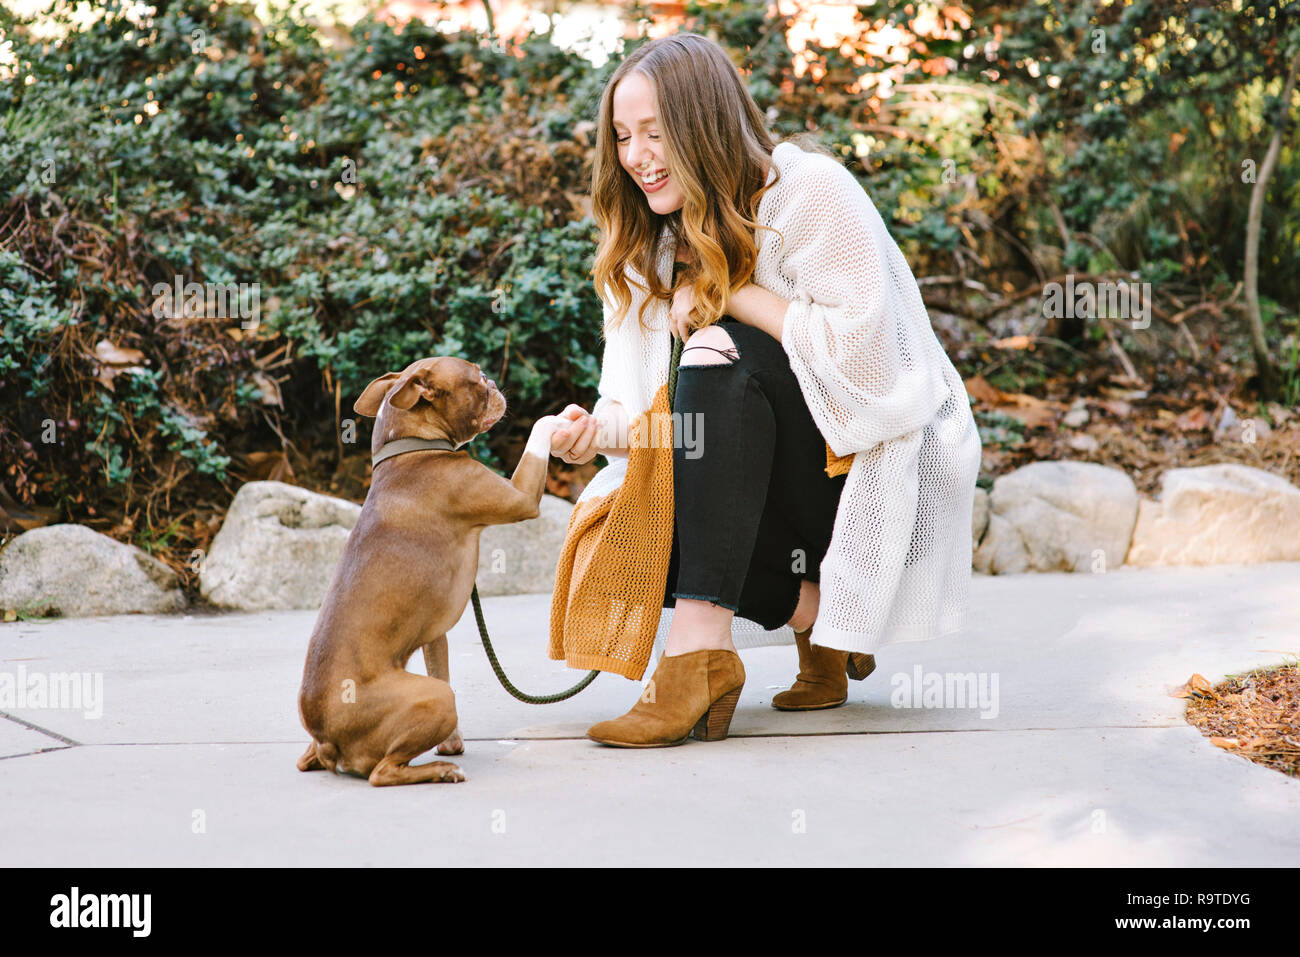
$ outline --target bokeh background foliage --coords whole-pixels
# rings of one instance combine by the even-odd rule
[[[601,312],[588,275],[597,235],[586,198],[595,104],[615,61],[597,66],[535,34],[509,44],[469,31],[447,34],[414,20],[397,28],[367,17],[343,32],[315,28],[289,3],[260,21],[248,5],[176,0],[142,23],[130,18],[131,5],[109,0],[100,19],[55,41],[2,12],[8,65],[0,97],[0,506],[49,520],[89,523],[180,562],[191,547],[204,547],[240,481],[271,476],[346,495],[364,490],[369,428],[350,429],[351,403],[370,379],[429,354],[455,354],[483,365],[512,399],[509,417],[470,449],[494,468],[512,468],[533,418],[575,401],[591,407],[599,374]],[[1261,157],[1279,113],[1280,74],[1297,39],[1295,4],[1187,2],[1176,16],[1160,3],[876,4],[857,13],[895,38],[790,49],[789,19],[758,3],[686,4],[685,27],[712,36],[731,51],[778,136],[813,129],[861,179],[919,275],[954,278],[961,300],[944,284],[925,287],[947,309],[982,320],[1020,291],[1068,270],[1150,279],[1167,310],[1231,298],[1240,276],[1249,185],[1241,183],[1242,161]],[[1293,364],[1300,275],[1300,156],[1289,136],[1269,188],[1261,287],[1270,337],[1289,373],[1287,402],[1300,400]],[[181,281],[260,284],[261,321],[156,318],[152,289]],[[1080,326],[1050,330],[1072,346],[1060,361],[1081,364],[1099,331]],[[956,351],[963,374],[979,371],[978,352]],[[860,83],[870,70],[889,85]]]

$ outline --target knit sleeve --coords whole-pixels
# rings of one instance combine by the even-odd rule
[[[924,337],[934,337],[915,279],[865,190],[835,158],[818,156],[804,173],[794,201],[787,202],[774,224],[786,238],[781,269],[796,291],[784,317],[782,342],[811,413],[835,455],[845,456],[926,426],[950,393],[942,370]]]
[[[636,383],[629,375],[629,363],[635,359],[629,353],[628,321],[634,321],[634,316],[625,316],[622,324],[617,328],[611,328],[610,324],[614,310],[607,298],[602,298],[603,312],[602,326],[604,342],[599,382],[597,389],[599,397],[592,409],[592,414],[599,417],[603,409],[612,401],[620,402],[625,408],[629,408],[629,391]]]

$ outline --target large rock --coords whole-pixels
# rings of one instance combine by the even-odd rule
[[[481,531],[477,580],[480,596],[552,592],[557,564],[574,504],[557,496],[544,493],[540,505],[540,513],[537,518],[509,525],[490,526]]]
[[[182,610],[188,605],[177,576],[165,565],[135,546],[126,545],[82,525],[61,524],[30,529],[13,540],[0,553],[0,607],[46,616],[85,617],[133,613],[168,613]]]
[[[988,526],[973,558],[974,570],[991,574],[1033,571],[1094,571],[1119,566],[1127,555],[1138,508],[1138,494],[1132,481],[1123,471],[1092,463],[1065,461],[1034,462],[996,479],[989,500]]]
[[[237,493],[200,569],[200,593],[215,605],[239,610],[314,609],[322,602],[349,535],[361,511],[360,505],[280,482],[260,481],[245,483]]]
[[[1236,464],[1215,465],[1173,469],[1163,473],[1159,501],[1142,500],[1127,562],[1137,566],[1300,561],[1300,488],[1271,472]]]
[[[988,527],[989,517],[989,493],[984,489],[977,486],[975,490],[972,509],[972,528],[973,548],[977,549]]]

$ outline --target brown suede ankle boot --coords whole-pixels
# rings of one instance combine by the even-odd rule
[[[816,710],[837,707],[847,701],[847,652],[812,645],[810,640],[811,628],[806,631],[794,633],[799,661],[799,671],[794,685],[789,689],[774,696],[771,703],[775,709],[788,711]]]
[[[778,710],[791,711],[819,710],[837,707],[847,701],[847,679],[861,680],[871,673],[875,666],[874,655],[846,652],[814,645],[810,642],[811,628],[804,632],[795,634],[799,658],[799,671],[794,685],[789,689],[774,696],[771,705]]]
[[[739,655],[730,650],[706,649],[677,656],[662,656],[638,703],[623,717],[594,724],[587,732],[588,737],[603,744],[621,747],[660,747],[678,745],[691,736],[703,741],[725,740],[745,678],[745,671]]]

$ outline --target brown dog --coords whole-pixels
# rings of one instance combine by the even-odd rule
[[[298,762],[300,771],[325,769],[366,776],[373,786],[465,779],[457,765],[440,761],[412,767],[409,762],[435,746],[442,756],[464,751],[449,678],[446,632],[462,617],[475,583],[482,527],[517,522],[539,515],[556,415],[535,422],[526,450],[509,482],[461,450],[422,449],[394,455],[376,463],[369,492],[317,617],[307,654],[299,700],[300,720],[314,739]],[[494,425],[506,411],[506,398],[476,365],[454,357],[426,358],[372,381],[354,405],[356,413],[375,417],[371,455],[390,442],[404,438],[446,439],[459,446]],[[428,677],[408,673],[404,668],[417,648],[423,648]]]

